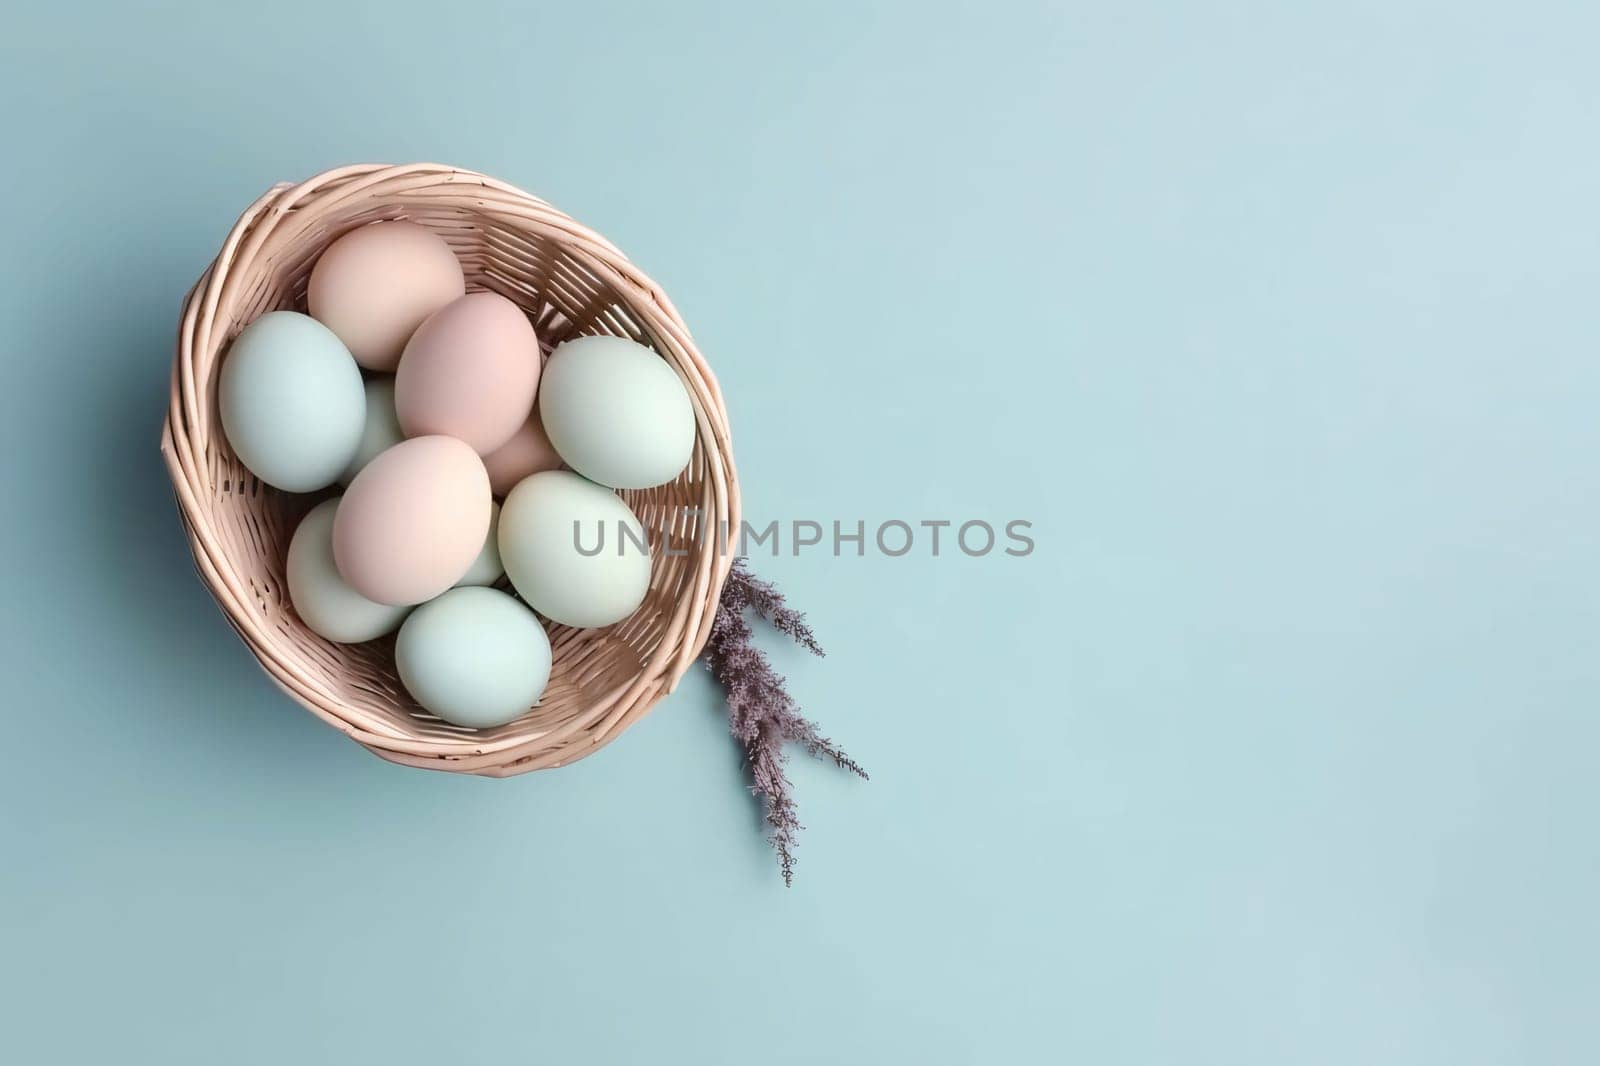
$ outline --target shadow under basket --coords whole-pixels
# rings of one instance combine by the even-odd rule
[[[706,642],[731,559],[728,544],[741,519],[726,411],[716,380],[666,295],[609,242],[534,196],[483,175],[439,165],[352,165],[270,190],[244,213],[184,303],[162,447],[198,571],[228,619],[274,681],[302,705],[386,760],[431,769],[502,777],[571,763],[608,743],[674,688]],[[622,493],[649,533],[652,555],[651,585],[642,607],[617,625],[587,631],[547,623],[553,654],[551,679],[538,705],[508,725],[479,731],[449,725],[419,708],[397,679],[393,636],[360,645],[335,645],[307,629],[286,596],[285,567],[289,538],[302,514],[328,495],[293,495],[265,486],[242,466],[224,437],[218,416],[217,380],[222,358],[243,327],[266,311],[304,308],[310,269],[329,243],[359,225],[397,218],[425,226],[447,241],[462,263],[469,291],[491,290],[508,298],[529,313],[545,350],[578,335],[612,334],[650,346],[676,371],[691,396],[698,427],[693,456],[684,473],[665,486]]]

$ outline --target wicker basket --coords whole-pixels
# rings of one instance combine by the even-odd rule
[[[295,700],[384,759],[425,768],[502,777],[565,764],[598,750],[670,692],[704,645],[731,559],[726,544],[739,523],[739,497],[725,410],[717,383],[669,299],[609,242],[533,196],[482,175],[436,164],[354,166],[328,172],[297,185],[276,185],[244,213],[184,303],[162,447],[198,571],[225,614],[270,676]],[[300,517],[324,496],[294,496],[266,487],[240,465],[219,428],[216,384],[221,357],[244,326],[269,309],[303,309],[310,268],[327,245],[351,228],[380,219],[407,219],[440,233],[461,259],[470,290],[492,289],[528,311],[547,350],[572,336],[601,333],[628,337],[654,348],[675,368],[692,397],[697,421],[697,443],[688,469],[668,485],[623,494],[651,534],[653,579],[643,605],[623,622],[595,631],[548,626],[555,660],[549,684],[539,704],[511,724],[482,731],[451,726],[420,709],[397,680],[391,637],[359,646],[335,645],[309,631],[284,595],[287,542]]]

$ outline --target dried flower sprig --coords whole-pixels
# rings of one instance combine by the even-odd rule
[[[836,765],[867,779],[867,772],[804,718],[766,654],[755,646],[745,611],[753,611],[817,656],[824,654],[803,614],[789,607],[774,586],[755,577],[741,559],[735,561],[727,579],[704,653],[707,666],[726,691],[731,731],[744,747],[752,776],[751,793],[764,799],[771,841],[777,852],[786,885],[792,885],[796,837],[801,828],[790,782],[785,772],[785,743],[799,743],[809,755],[831,759]]]

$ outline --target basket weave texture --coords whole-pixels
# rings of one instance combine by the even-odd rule
[[[198,571],[228,619],[272,679],[302,705],[386,760],[424,768],[502,777],[571,763],[613,739],[674,687],[706,642],[732,554],[726,549],[740,522],[739,497],[725,408],[715,379],[667,296],[608,241],[534,196],[483,175],[439,164],[349,166],[271,189],[245,212],[184,302],[168,411],[161,444]],[[398,680],[391,637],[360,645],[336,645],[316,635],[298,618],[285,593],[287,543],[302,514],[328,495],[295,496],[265,486],[240,464],[221,431],[217,400],[218,369],[229,345],[245,325],[268,310],[304,310],[308,276],[319,255],[335,239],[361,224],[401,218],[428,227],[447,241],[463,264],[469,291],[492,290],[510,299],[530,314],[545,352],[570,337],[598,333],[627,337],[653,348],[678,372],[693,402],[697,423],[695,451],[685,472],[665,486],[622,493],[650,534],[653,578],[643,605],[627,619],[604,629],[580,630],[547,623],[554,657],[550,682],[538,705],[511,724],[481,731],[455,727],[419,709]]]

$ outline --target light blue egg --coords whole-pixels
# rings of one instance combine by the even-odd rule
[[[401,682],[422,707],[448,722],[476,729],[506,724],[530,710],[540,697],[549,678],[552,661],[550,643],[538,619],[530,609],[505,592],[476,586],[454,588],[414,610],[402,625],[394,651]]]
[[[366,403],[360,371],[347,349],[331,331],[306,315],[277,310],[258,317],[241,332],[224,359],[218,382],[220,415],[224,433],[241,462],[265,483],[292,492],[312,492],[334,483],[355,457],[362,439]]]

